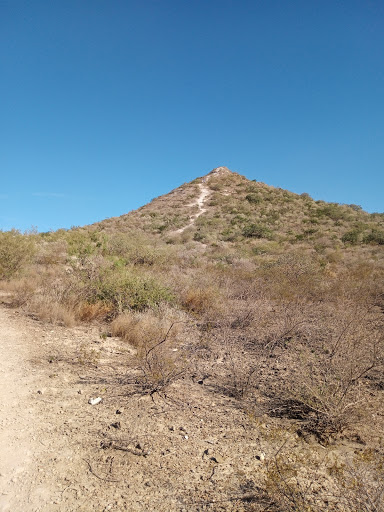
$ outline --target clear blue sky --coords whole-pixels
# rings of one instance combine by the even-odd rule
[[[108,217],[121,215],[176,187],[222,165],[256,180],[329,201],[360,204],[368,211],[384,211],[384,2],[380,0],[69,0],[0,0],[0,176],[0,229],[37,227],[41,231],[91,223]]]

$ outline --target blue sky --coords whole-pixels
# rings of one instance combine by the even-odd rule
[[[127,212],[176,187],[221,165],[259,181],[329,201],[359,204],[369,211],[384,211],[384,3],[380,0],[230,0],[54,0],[0,0],[0,104],[0,229],[39,227],[40,231],[87,224]]]

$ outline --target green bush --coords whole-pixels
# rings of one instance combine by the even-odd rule
[[[96,295],[95,300],[100,300],[112,306],[115,312],[119,313],[125,310],[131,310],[142,311],[150,307],[156,306],[164,302],[173,302],[173,297],[171,292],[160,284],[152,277],[134,272],[128,269],[114,268],[116,269],[110,269],[100,276],[99,280],[96,285]]]
[[[354,245],[358,244],[360,237],[360,231],[355,229],[344,233],[344,234],[341,239],[343,243],[348,243]]]
[[[160,258],[158,249],[157,251],[142,239],[125,233],[112,233],[106,239],[103,254],[107,256],[117,257],[124,260],[126,264],[141,265],[146,265],[150,266],[155,264]]]
[[[34,239],[33,239],[32,235],[24,235],[15,229],[6,232],[0,231],[0,279],[9,279],[21,271],[26,265],[32,261],[36,251]]]
[[[269,239],[272,237],[272,233],[270,229],[269,229],[265,226],[261,224],[249,224],[244,227],[243,232],[243,236],[247,237],[248,238],[265,238]]]
[[[261,199],[258,194],[253,193],[245,195],[245,199],[250,203],[253,204],[257,204],[261,202]]]
[[[79,230],[72,230],[67,233],[66,238],[68,245],[68,255],[75,256],[80,259],[84,259],[97,252],[97,251],[102,245],[101,238],[100,240],[97,233],[90,233],[85,231]]]
[[[194,233],[193,238],[194,241],[198,241],[200,242],[204,240],[205,236],[200,230],[198,230]]]
[[[384,232],[379,230],[376,230],[372,229],[371,233],[368,234],[364,237],[363,242],[369,244],[371,244],[384,245]]]
[[[320,218],[322,217],[326,217],[334,221],[347,220],[348,216],[343,208],[339,204],[333,203],[329,203],[322,207],[317,210],[314,214],[315,215]]]
[[[352,204],[348,204],[345,206],[347,206],[353,210],[357,212],[358,212],[362,211],[362,207],[360,205]]]

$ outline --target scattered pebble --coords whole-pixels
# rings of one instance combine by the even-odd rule
[[[96,398],[90,398],[88,402],[91,405],[95,405],[99,404],[102,400],[101,396]]]
[[[225,461],[224,457],[223,457],[219,454],[214,455],[216,456],[212,456],[210,460],[212,460],[212,461],[217,463],[220,464],[224,463]]]

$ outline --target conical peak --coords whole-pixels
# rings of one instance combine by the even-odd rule
[[[232,171],[226,167],[225,166],[221,166],[212,170],[209,174],[221,175],[228,174],[232,174]]]

